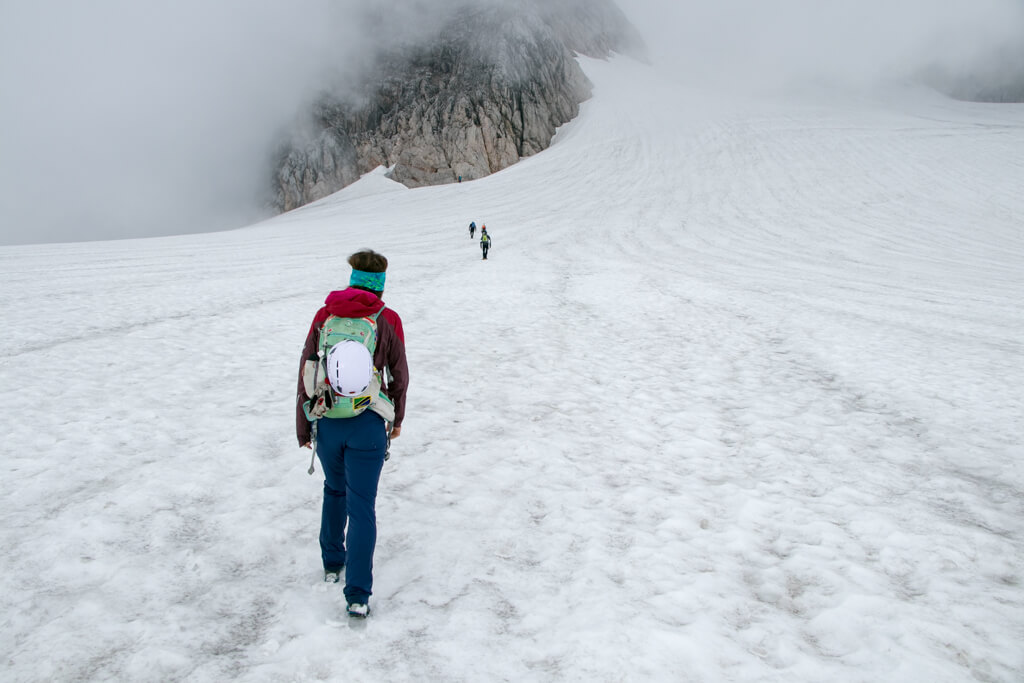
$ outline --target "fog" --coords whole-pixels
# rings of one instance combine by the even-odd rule
[[[3,0],[0,11],[0,244],[135,237],[216,230],[243,225],[264,216],[274,142],[325,84],[337,82],[354,61],[378,47],[410,38],[443,3],[408,0],[401,4],[351,0],[227,0],[211,3],[189,0],[22,1]],[[880,81],[900,79],[936,64],[952,70],[969,70],[989,57],[995,46],[1022,43],[1024,4],[1021,0],[861,0],[692,1],[622,0],[619,4],[647,41],[652,63],[695,85],[744,89],[785,87],[810,82],[840,87],[868,87]],[[384,14],[372,31],[365,30],[367,14]]]
[[[0,115],[0,241],[6,243],[98,239],[207,231],[243,225],[262,216],[273,142],[279,132],[333,75],[333,66],[344,61],[355,37],[350,18],[354,5],[322,0],[185,0],[142,2],[128,0],[5,2],[0,17],[0,80],[4,100]]]
[[[924,69],[939,68],[955,73],[983,73],[998,47],[1024,44],[1024,2],[1017,0],[819,0],[810,3],[803,0],[723,0],[700,2],[659,3],[654,0],[625,0],[622,7],[649,41],[653,62],[674,68],[680,78],[707,86],[773,88],[810,83],[861,88],[912,77]]]

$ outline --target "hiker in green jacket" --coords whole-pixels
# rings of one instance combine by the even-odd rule
[[[487,233],[487,229],[484,224],[481,228],[481,233],[480,244],[482,252],[483,261],[487,259],[488,252],[491,245],[491,236]]]

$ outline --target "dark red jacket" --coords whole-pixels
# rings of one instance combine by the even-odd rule
[[[311,441],[311,423],[306,419],[302,405],[308,398],[305,393],[302,372],[305,361],[317,357],[319,328],[330,315],[344,317],[367,317],[380,312],[377,321],[377,341],[374,356],[374,366],[381,370],[387,367],[391,374],[391,379],[384,391],[395,404],[395,427],[400,427],[404,418],[406,393],[408,385],[408,369],[401,318],[373,293],[353,288],[343,290],[331,292],[327,297],[324,305],[315,315],[308,332],[300,361],[297,389],[296,416],[296,428],[299,445],[303,446]]]

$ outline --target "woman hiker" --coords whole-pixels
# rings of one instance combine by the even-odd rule
[[[348,262],[353,268],[348,288],[330,293],[312,321],[302,353],[298,384],[296,427],[299,446],[311,448],[314,440],[325,478],[321,523],[319,539],[326,582],[338,583],[344,570],[344,592],[350,617],[366,617],[369,613],[368,599],[372,593],[372,570],[376,536],[375,503],[379,479],[390,441],[400,435],[405,409],[408,372],[401,317],[381,301],[388,262],[383,255],[367,250],[350,255]],[[306,361],[318,359],[319,341],[323,322],[332,316],[361,320],[376,317],[376,345],[372,355],[372,369],[363,368],[364,378],[373,370],[388,380],[378,390],[387,400],[374,398],[369,408],[351,417],[307,416],[306,410],[313,401],[303,377]],[[325,392],[335,400],[347,400],[333,393],[333,383]],[[335,383],[328,361],[327,379]],[[362,352],[369,363],[369,353],[364,345]],[[334,372],[344,374],[344,369],[336,365]],[[379,412],[391,418],[390,424]]]

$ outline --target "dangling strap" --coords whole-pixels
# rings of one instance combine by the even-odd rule
[[[312,453],[310,465],[307,472],[311,477],[315,471],[315,461],[317,452],[318,430],[317,431],[318,420],[313,420],[311,428],[312,442]],[[322,329],[318,331],[318,352],[316,365],[313,382],[314,391],[319,382],[318,376],[321,365],[321,361],[323,354],[322,348],[319,337],[322,333]]]
[[[307,472],[309,475],[313,475],[315,471],[315,465],[314,465],[317,453],[317,421],[313,421],[312,426],[312,454],[310,466]]]

